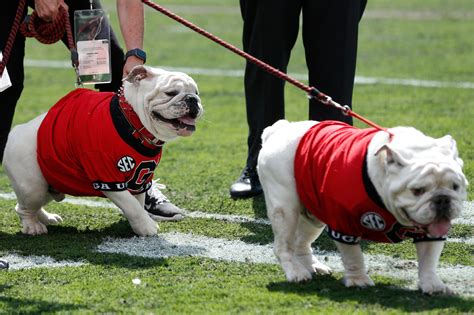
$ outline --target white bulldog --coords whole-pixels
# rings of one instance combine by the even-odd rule
[[[311,279],[313,273],[329,274],[331,270],[312,255],[311,243],[316,240],[326,225],[341,254],[345,272],[343,281],[347,287],[356,286],[361,287],[374,285],[365,268],[359,241],[365,239],[383,242],[397,242],[407,238],[414,238],[419,264],[419,287],[425,293],[453,293],[436,275],[436,267],[452,220],[459,216],[466,193],[467,180],[462,170],[463,162],[459,157],[455,141],[449,136],[437,139],[426,136],[414,128],[398,127],[384,131],[373,129],[357,129],[339,122],[325,122],[307,121],[291,123],[283,119],[264,130],[262,137],[263,145],[258,158],[258,173],[264,192],[268,216],[271,221],[274,234],[274,251],[289,282],[299,282]]]
[[[124,80],[123,94],[95,92],[87,89],[78,89],[68,94],[46,113],[24,124],[17,126],[10,132],[4,155],[3,165],[18,199],[16,210],[23,224],[22,233],[35,235],[47,233],[46,225],[62,222],[61,216],[47,212],[42,207],[53,199],[59,201],[64,199],[64,194],[107,197],[122,210],[135,233],[141,236],[149,236],[157,233],[157,224],[148,215],[144,208],[145,191],[150,188],[154,170],[160,160],[162,145],[180,136],[190,136],[195,129],[195,122],[203,113],[196,83],[186,74],[142,66],[137,66]]]

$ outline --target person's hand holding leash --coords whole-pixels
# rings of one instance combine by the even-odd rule
[[[62,5],[67,11],[68,7],[64,2],[64,0],[35,0],[35,9],[39,17],[44,20],[48,22],[50,22],[54,20],[57,16],[59,12],[59,9]]]

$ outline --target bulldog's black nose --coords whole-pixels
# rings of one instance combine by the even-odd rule
[[[191,95],[187,95],[185,99],[185,101],[189,111],[188,113],[190,117],[195,118],[197,117],[199,113],[199,109],[198,100],[195,96]]]
[[[448,215],[450,210],[451,204],[451,199],[446,195],[439,195],[437,196],[436,196],[432,199],[431,204],[432,208],[436,211],[438,217],[439,216]]]

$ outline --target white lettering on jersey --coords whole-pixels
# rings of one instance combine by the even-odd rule
[[[119,170],[120,171],[124,173],[131,171],[135,167],[136,163],[134,159],[132,157],[128,156],[125,156],[121,158],[120,159],[117,163],[117,167]]]
[[[386,224],[383,218],[378,214],[374,212],[369,212],[364,214],[361,218],[361,225],[368,229],[369,229],[377,231],[383,231],[385,228]]]

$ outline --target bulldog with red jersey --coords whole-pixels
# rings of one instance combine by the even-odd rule
[[[375,285],[367,274],[359,242],[363,239],[372,241],[393,243],[412,238],[415,243],[419,264],[419,287],[425,293],[453,293],[436,275],[436,268],[452,220],[459,216],[466,193],[467,181],[462,169],[463,163],[458,154],[456,143],[450,136],[434,139],[413,128],[399,127],[383,130],[373,129],[358,129],[343,123],[334,121],[319,122],[309,121],[291,123],[282,119],[266,129],[262,136],[263,145],[258,160],[258,172],[264,192],[268,216],[271,221],[274,234],[274,251],[289,281],[298,282],[310,280],[314,273],[328,274],[332,271],[313,256],[311,245],[326,227],[341,254],[345,271],[344,280],[345,285],[362,287]]]
[[[4,155],[3,164],[17,197],[16,211],[20,217],[23,226],[22,233],[35,235],[47,233],[46,225],[62,222],[61,216],[47,212],[43,206],[53,199],[60,201],[67,194],[78,196],[100,196],[109,198],[123,212],[135,233],[141,236],[149,236],[157,233],[157,225],[144,209],[145,192],[151,187],[154,171],[161,158],[162,145],[180,136],[190,136],[195,129],[196,120],[203,112],[196,84],[193,79],[184,73],[167,71],[143,66],[136,66],[124,81],[123,91],[118,94],[81,89],[77,89],[64,97],[46,113],[24,124],[17,126],[10,132]]]

